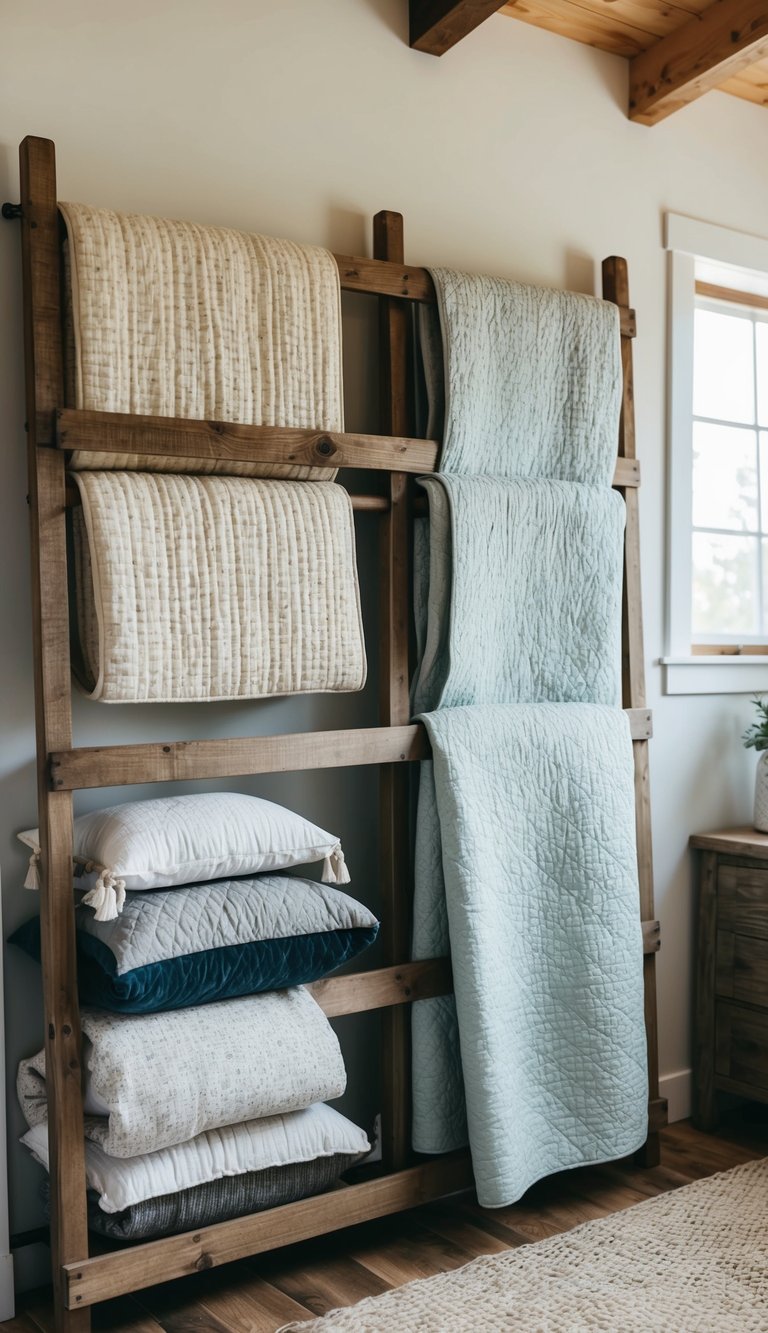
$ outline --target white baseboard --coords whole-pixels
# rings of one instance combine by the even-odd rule
[[[660,1095],[668,1100],[668,1118],[670,1123],[689,1118],[692,1112],[692,1069],[683,1069],[661,1077],[659,1081],[659,1087]]]

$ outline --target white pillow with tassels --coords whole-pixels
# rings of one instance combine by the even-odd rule
[[[264,799],[236,793],[209,793],[184,795],[122,804],[81,816],[74,821],[75,887],[87,890],[83,902],[94,908],[97,921],[113,920],[122,910],[126,891],[150,890],[273,871],[323,860],[322,881],[345,885],[350,879],[339,840],[292,811]],[[32,850],[25,888],[39,888],[40,841],[38,828],[17,835]]]

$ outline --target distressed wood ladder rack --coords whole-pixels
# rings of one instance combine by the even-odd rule
[[[21,215],[32,560],[38,799],[42,849],[41,927],[49,1107],[52,1261],[57,1328],[78,1333],[90,1328],[90,1307],[101,1300],[399,1210],[472,1185],[471,1165],[467,1153],[418,1160],[409,1149],[410,1061],[406,1002],[450,992],[450,961],[407,962],[410,921],[407,764],[429,755],[425,731],[409,721],[408,685],[410,475],[435,470],[438,444],[411,437],[408,371],[412,332],[408,303],[436,299],[430,275],[404,264],[402,217],[385,211],[374,218],[374,259],[337,256],[342,288],[379,297],[382,417],[390,436],[372,436],[77,411],[64,407],[60,243],[53,143],[31,136],[21,144]],[[72,883],[72,791],[82,788],[380,764],[384,967],[325,980],[311,987],[328,1016],[383,1009],[383,1174],[324,1195],[174,1237],[89,1256],[86,1216],[80,1035]],[[66,560],[67,450],[72,449],[294,462],[384,471],[386,493],[355,498],[355,508],[379,514],[381,550],[380,727],[236,739],[73,748]],[[658,945],[658,924],[653,918],[647,744],[651,729],[644,693],[637,509],[639,470],[635,459],[631,339],[636,329],[629,301],[625,260],[610,258],[603,265],[603,295],[620,306],[624,381],[623,407],[615,481],[627,505],[622,684],[634,742],[650,1091],[650,1132],[644,1152],[648,1164],[658,1160],[658,1130],[666,1115],[658,1090],[654,955]]]

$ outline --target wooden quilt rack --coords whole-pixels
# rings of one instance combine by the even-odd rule
[[[410,921],[407,765],[429,754],[424,728],[409,721],[410,530],[413,475],[436,469],[438,443],[412,437],[409,373],[412,336],[410,303],[435,301],[429,271],[404,264],[402,216],[384,211],[374,218],[374,260],[336,256],[342,288],[379,298],[382,425],[391,434],[376,436],[79,411],[64,407],[61,241],[53,142],[30,136],[20,146],[21,205],[3,210],[21,220],[31,534],[38,795],[41,842],[41,925],[49,1110],[52,1266],[57,1327],[72,1333],[90,1329],[90,1306],[102,1300],[403,1209],[472,1186],[469,1154],[417,1159],[409,1147],[410,1063],[407,1003],[451,991],[449,960],[408,962]],[[225,777],[360,765],[381,766],[382,904],[385,967],[317,982],[310,989],[328,1016],[383,1009],[383,1159],[380,1175],[337,1191],[193,1232],[90,1255],[86,1216],[80,1035],[72,884],[73,790],[103,786]],[[249,738],[73,748],[66,546],[67,449],[366,468],[385,474],[384,493],[354,496],[354,508],[375,513],[380,527],[380,726],[371,728]],[[645,1004],[650,1082],[650,1128],[643,1159],[650,1165],[658,1160],[658,1129],[665,1120],[665,1104],[658,1096],[655,958],[659,935],[653,904],[647,744],[652,725],[645,705],[633,397],[632,344],[636,324],[629,302],[626,261],[611,257],[603,263],[603,295],[620,307],[624,389],[615,483],[627,507],[623,617],[623,703],[629,711],[634,743],[641,916],[645,943]]]

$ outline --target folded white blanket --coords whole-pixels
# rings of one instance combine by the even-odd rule
[[[333,1155],[364,1154],[370,1146],[364,1132],[329,1106],[320,1103],[285,1115],[273,1116],[207,1131],[184,1143],[128,1158],[110,1157],[96,1142],[85,1141],[86,1186],[99,1194],[99,1205],[105,1213],[117,1213],[150,1199],[177,1193],[215,1180]],[[49,1165],[47,1121],[41,1119],[20,1140],[47,1170]]]
[[[185,1142],[209,1130],[303,1108],[342,1095],[347,1081],[338,1040],[321,1009],[305,989],[296,988],[155,1015],[127,1016],[85,1010],[81,1016],[88,1083],[86,1101],[86,1136],[112,1157],[133,1157]],[[44,1051],[20,1063],[17,1084],[22,1111],[30,1127],[47,1120]]]
[[[343,430],[340,287],[337,265],[327,250],[245,232],[61,203],[67,230],[68,307],[70,316],[69,402],[76,407],[96,410],[329,430]],[[74,452],[72,468],[225,473],[231,475],[333,478],[328,469],[275,465],[222,463],[180,458],[170,465],[167,458]]]
[[[351,501],[339,484],[255,480],[243,478],[166,476],[125,472],[76,472],[83,505],[74,514],[75,580],[79,650],[73,667],[90,697],[107,702],[159,702],[219,700],[362,689],[366,674]]]

